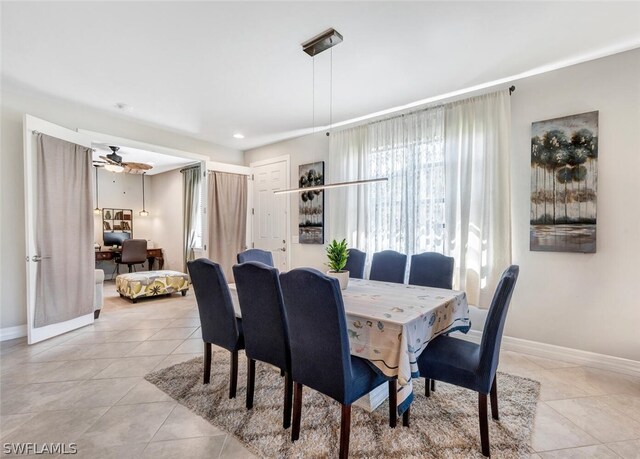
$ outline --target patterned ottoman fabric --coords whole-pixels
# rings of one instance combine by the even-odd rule
[[[123,274],[116,276],[116,285],[118,293],[123,296],[133,300],[138,298],[165,295],[180,292],[184,295],[189,288],[189,280],[187,274],[175,271],[163,270]]]

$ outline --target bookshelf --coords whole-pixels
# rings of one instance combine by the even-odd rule
[[[102,208],[103,232],[118,232],[129,233],[129,237],[133,238],[133,213],[132,209]]]

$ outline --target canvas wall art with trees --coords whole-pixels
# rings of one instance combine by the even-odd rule
[[[299,235],[299,243],[304,244],[324,244],[324,190],[311,190],[299,193],[298,221]],[[316,162],[299,166],[299,187],[304,188],[324,185],[324,161]]]
[[[531,146],[531,201],[530,224],[530,250],[537,251],[572,252],[594,253],[596,249],[596,211],[598,144],[598,111],[584,113],[532,123]]]

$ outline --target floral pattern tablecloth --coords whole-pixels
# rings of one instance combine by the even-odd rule
[[[437,336],[455,331],[467,332],[470,328],[469,309],[465,292],[402,284],[356,279],[350,279],[348,288],[342,291],[346,315],[351,354],[368,360],[384,374],[390,377],[398,376],[398,413],[402,414],[409,406],[413,399],[413,391],[412,378],[418,376],[417,359],[428,343]],[[231,295],[236,313],[241,316],[234,284],[230,284]]]
[[[402,414],[413,400],[412,378],[418,376],[417,358],[431,340],[440,335],[454,331],[466,332],[470,329],[469,309],[465,292],[350,278],[348,288],[342,292],[347,318],[347,323],[351,354],[368,360],[387,376],[397,376],[399,385],[398,400],[398,413]]]

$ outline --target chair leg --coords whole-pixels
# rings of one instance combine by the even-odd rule
[[[211,343],[204,342],[204,373],[203,384],[209,384],[210,380],[211,362],[212,352]]]
[[[238,371],[238,350],[231,352],[230,376],[229,399],[235,398],[236,394],[237,383]]]
[[[480,430],[482,453],[485,457],[490,457],[490,452],[489,435],[488,424],[487,401],[487,395],[485,394],[479,393],[479,418]]]
[[[410,408],[409,406],[403,414],[403,426],[406,427],[410,427]]]
[[[492,416],[494,420],[499,420],[498,404],[497,389],[497,374],[494,378],[490,393],[491,410]]]
[[[389,392],[389,425],[391,428],[395,428],[397,424],[397,380],[393,379],[388,382],[389,386],[388,388]]]
[[[432,379],[431,382],[431,391],[434,392],[436,391],[436,383],[435,379]]]
[[[342,411],[341,418],[340,438],[340,442],[339,459],[347,459],[349,452],[350,429],[351,423],[351,405],[341,404]]]
[[[291,425],[292,401],[293,383],[290,373],[285,372],[285,387],[284,402],[283,423],[283,427],[286,429],[290,427]]]
[[[292,434],[291,438],[293,443],[294,442],[299,439],[301,419],[302,397],[302,393],[303,385],[299,383],[295,382],[294,383],[293,415]]]
[[[285,370],[281,369],[280,372],[280,376],[283,377],[285,376]]]
[[[247,382],[246,405],[246,409],[251,409],[253,406],[254,393],[255,383],[255,360],[251,359],[247,359]]]
[[[425,379],[425,395],[428,399],[431,395],[431,379]]]
[[[128,265],[128,272],[131,273],[132,273],[132,265]]]

